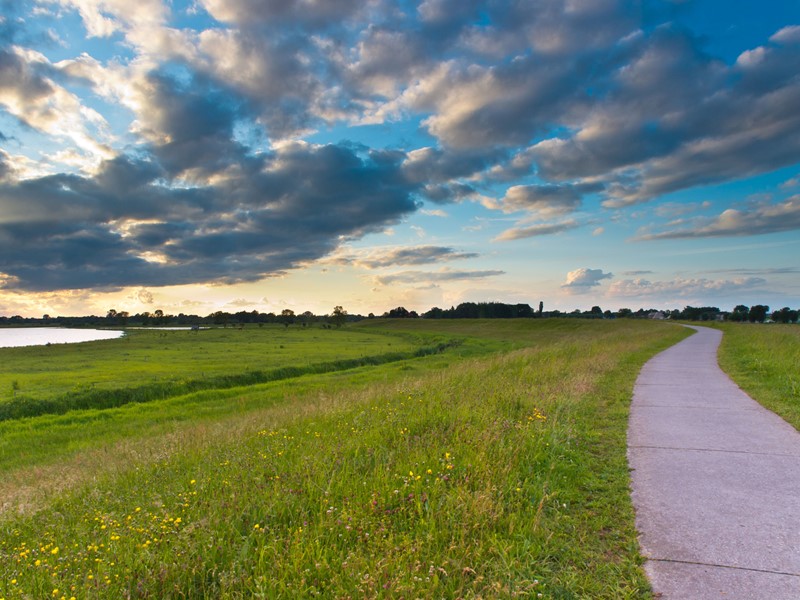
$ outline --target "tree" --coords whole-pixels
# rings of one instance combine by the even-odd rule
[[[543,301],[540,301],[539,303],[538,310],[538,314],[541,318],[543,311]]]
[[[386,318],[408,318],[411,316],[409,312],[406,308],[401,306],[396,308],[392,309],[383,315]]]
[[[738,305],[734,307],[734,308],[730,316],[730,320],[736,322],[743,322],[749,320],[749,308],[744,305]]]
[[[755,305],[750,307],[749,314],[749,322],[758,322],[762,323],[765,321],[767,314],[769,310],[769,307],[765,305]]]
[[[779,323],[793,323],[797,321],[799,314],[797,310],[793,310],[788,307],[784,307],[781,309],[773,312],[771,316],[772,320]]]
[[[287,329],[290,324],[294,323],[295,314],[293,310],[289,309],[283,309],[280,316],[280,320],[284,325]]]
[[[347,317],[347,313],[342,307],[337,305],[334,308],[330,318],[330,321],[337,326],[337,328],[342,326],[345,322]]]

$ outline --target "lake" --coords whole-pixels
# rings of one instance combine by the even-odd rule
[[[120,330],[76,329],[50,327],[37,327],[35,328],[0,328],[0,348],[30,346],[66,343],[75,343],[119,338],[125,333]]]

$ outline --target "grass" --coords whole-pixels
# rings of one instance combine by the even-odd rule
[[[209,390],[180,397],[95,412],[74,434],[91,440],[77,452],[53,450],[59,461],[40,457],[23,464],[10,461],[4,466],[3,500],[8,506],[0,524],[0,598],[418,598],[648,598],[649,590],[641,570],[629,498],[625,438],[631,389],[641,364],[689,332],[663,323],[543,320],[506,322],[379,322],[364,324],[361,335],[383,331],[429,339],[461,339],[464,343],[450,351],[394,363],[227,390]],[[91,410],[22,420],[17,450],[34,438],[42,443],[65,422]],[[133,431],[105,440],[107,433],[142,411]],[[35,490],[59,491],[46,501]],[[0,436],[12,436],[12,421]]]
[[[719,354],[719,365],[751,396],[767,408],[775,412],[800,431],[800,352],[800,327],[795,325],[763,324],[730,324],[715,325],[724,331]]]
[[[0,350],[0,390],[6,390],[6,397],[0,400],[0,421],[49,414],[61,414],[74,409],[111,408],[133,402],[147,402],[205,389],[229,388],[300,376],[308,373],[336,371],[361,365],[389,362],[443,349],[443,343],[424,347],[422,339],[346,330],[308,330],[271,327],[265,329],[182,331],[154,331],[130,330],[123,339],[69,345],[65,344]]]

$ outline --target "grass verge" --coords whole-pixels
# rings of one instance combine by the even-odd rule
[[[800,430],[800,350],[800,327],[795,325],[764,324],[739,324],[731,323],[715,325],[724,332],[719,353],[719,364],[750,396]]]
[[[526,322],[494,326],[491,337],[502,339],[504,326],[517,349],[479,358],[426,357],[417,362],[438,361],[439,368],[380,366],[370,371],[368,381],[328,377],[323,385],[293,394],[269,406],[244,411],[206,425],[191,421],[178,447],[165,452],[162,438],[142,438],[139,459],[127,457],[88,484],[84,482],[28,514],[6,516],[0,530],[0,598],[356,598],[442,597],[645,598],[650,594],[641,569],[629,500],[625,440],[628,404],[638,368],[653,354],[686,336],[689,331],[656,322],[572,323]],[[266,390],[255,388],[241,395],[263,396]],[[462,324],[461,335],[481,324]]]

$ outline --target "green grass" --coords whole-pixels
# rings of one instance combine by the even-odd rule
[[[47,414],[61,414],[73,409],[110,408],[133,402],[147,402],[205,389],[229,388],[288,378],[315,372],[319,373],[408,358],[416,353],[440,350],[445,343],[423,347],[424,340],[347,330],[291,329],[272,327],[263,329],[183,331],[129,331],[123,339],[69,345],[65,344],[0,350],[0,421]]]
[[[800,326],[772,324],[730,324],[717,325],[724,333],[720,348],[719,357],[720,366],[751,396],[767,408],[775,412],[796,428],[800,430]]]
[[[71,419],[93,415],[70,433],[91,440],[78,451],[52,450],[61,460],[39,457],[24,464],[7,462],[0,490],[7,511],[0,522],[0,598],[426,598],[649,598],[650,594],[640,564],[629,497],[625,439],[632,386],[641,365],[656,352],[683,338],[689,331],[663,323],[545,320],[504,322],[372,322],[358,328],[364,332],[386,331],[429,339],[461,339],[463,344],[443,353],[393,363],[242,388],[209,391],[102,411],[83,411],[20,420],[21,433],[4,452],[9,455],[34,439],[43,444]],[[130,419],[136,422],[126,434],[110,435]],[[0,437],[13,436],[9,421]]]

